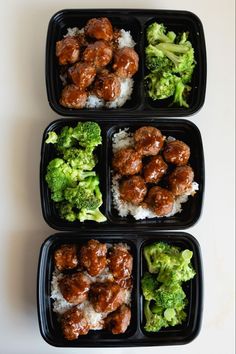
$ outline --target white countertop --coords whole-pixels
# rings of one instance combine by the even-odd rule
[[[50,346],[41,337],[38,325],[36,303],[36,277],[39,249],[45,238],[55,232],[45,224],[41,212],[39,189],[39,172],[40,148],[42,133],[47,125],[58,117],[51,109],[47,101],[44,75],[45,59],[45,44],[47,28],[50,17],[57,11],[64,8],[85,8],[110,7],[176,9],[192,11],[200,17],[205,31],[208,67],[206,100],[203,107],[194,117],[189,117],[199,128],[202,135],[205,155],[206,179],[203,213],[198,223],[187,231],[197,238],[201,246],[204,270],[204,306],[202,327],[199,336],[191,343],[183,346],[138,348],[112,348],[113,353],[156,353],[160,354],[187,353],[196,354],[209,352],[216,354],[234,354],[234,258],[235,254],[234,215],[234,73],[234,0],[202,0],[172,0],[146,1],[136,0],[111,2],[103,0],[98,3],[94,0],[89,1],[43,0],[39,1],[21,0],[1,1],[0,9],[1,23],[0,87],[1,105],[1,200],[0,286],[1,290],[0,313],[0,354],[7,354],[92,353],[109,353],[112,349],[63,349]]]

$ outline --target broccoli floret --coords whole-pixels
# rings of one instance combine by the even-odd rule
[[[79,213],[78,215],[78,219],[82,222],[87,221],[85,220],[90,220],[95,221],[100,223],[101,222],[105,222],[107,220],[105,216],[103,215],[99,209],[91,210],[86,209],[82,209]]]
[[[60,217],[70,222],[74,222],[75,221],[77,217],[76,213],[73,209],[73,206],[71,204],[67,203],[60,203],[58,206]]]
[[[155,72],[156,74],[158,71],[167,70],[170,66],[170,62],[168,58],[164,55],[164,53],[155,46],[151,44],[150,44],[145,48],[146,58],[146,64],[148,69]]]
[[[141,280],[142,290],[144,296],[146,300],[155,300],[156,296],[156,291],[158,288],[159,283],[157,282],[156,277],[151,274],[147,272],[146,272],[142,278]]]
[[[179,104],[179,106],[189,107],[189,106],[186,100],[187,93],[191,90],[191,87],[189,86],[184,84],[181,79],[179,79],[176,84],[174,96],[173,103],[175,103]]]
[[[161,315],[156,313],[153,313],[150,308],[150,301],[147,301],[147,299],[144,303],[144,312],[146,320],[145,329],[146,331],[151,332],[155,332],[159,331],[162,327],[168,327],[168,325],[167,321],[164,316]]]
[[[101,144],[102,140],[101,135],[101,129],[99,125],[95,122],[88,121],[90,122],[79,122],[73,131],[73,136],[79,143],[82,147],[93,149],[100,144]]]
[[[49,188],[51,191],[51,198],[56,202],[63,201],[64,197],[64,192],[65,188],[75,186],[77,178],[73,171],[73,169],[63,160],[59,158],[55,158],[49,162],[47,169],[47,172],[45,178]]]
[[[67,188],[65,191],[64,195],[66,200],[73,205],[79,209],[89,209],[93,210],[97,208],[101,205],[100,199],[97,198],[93,190],[87,189],[82,186],[79,183],[76,187],[72,188]]]
[[[73,128],[68,126],[64,126],[66,127],[63,127],[58,137],[56,145],[56,149],[60,152],[64,152],[66,148],[67,149],[68,149],[76,145],[76,140],[73,136]]]
[[[191,82],[192,76],[196,63],[194,57],[194,50],[190,41],[188,41],[188,33],[184,32],[177,36],[172,32],[166,33],[166,30],[163,24],[153,23],[147,28],[147,38],[149,45],[145,48],[146,58],[146,65],[150,72],[146,77],[146,81],[148,90],[148,96],[155,100],[165,99],[172,96],[174,97],[172,104],[176,104],[185,107],[189,107],[186,99],[191,88],[187,84]]]
[[[165,35],[166,29],[163,24],[159,24],[155,22],[154,21],[147,29],[147,39],[149,43],[153,44],[157,44],[159,42],[173,43],[176,37],[176,36],[174,32],[169,32],[166,34]]]
[[[93,153],[89,149],[85,149],[83,150],[74,147],[64,151],[63,157],[71,166],[73,168],[81,170],[90,171],[94,168],[97,162],[97,159]]]
[[[50,143],[55,144],[57,143],[58,139],[58,134],[57,136],[56,132],[52,131],[53,132],[49,132],[48,135],[48,136],[45,142],[48,144]]]
[[[157,273],[157,281],[164,283],[177,282],[190,280],[195,276],[195,272],[191,264],[192,251],[188,250],[185,250],[184,253],[179,251],[178,247],[171,246],[162,242],[154,243],[149,245],[144,248],[144,255],[148,265],[148,269],[150,273]],[[188,255],[186,258],[186,254]]]
[[[176,77],[169,72],[168,71],[166,72],[162,72],[164,73],[158,75],[156,72],[148,74],[145,79],[147,80],[149,97],[150,96],[153,100],[161,99],[165,99],[172,96],[175,92],[176,88]]]
[[[168,284],[163,284],[156,290],[155,294],[155,298],[156,304],[160,307],[164,309],[171,308],[182,310],[186,305],[187,304],[186,297],[181,285],[178,283],[174,283],[167,285]]]

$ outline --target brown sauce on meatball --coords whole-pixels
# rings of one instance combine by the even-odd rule
[[[139,205],[143,200],[146,195],[147,191],[147,188],[145,183],[142,177],[140,176],[133,176],[129,178],[124,180],[120,183],[119,190],[121,199],[127,202],[129,202],[135,205]]]
[[[100,274],[104,269],[106,266],[107,262],[106,258],[107,248],[105,244],[103,244],[96,240],[89,240],[87,244],[87,245],[82,246],[81,250],[80,251],[80,265],[87,270],[88,274],[92,276],[96,276]]]
[[[86,335],[89,331],[89,325],[82,312],[75,307],[73,307],[73,308],[64,313],[61,320],[61,326],[64,337],[69,340],[73,340],[77,339],[80,335]]]
[[[124,175],[132,175],[136,174],[140,172],[142,168],[142,160],[140,155],[138,152],[131,148],[125,148],[117,151],[114,156],[112,161],[112,165],[113,167],[119,174]]]
[[[81,272],[77,272],[69,275],[65,275],[59,282],[59,287],[62,294],[65,299],[70,303],[74,304],[78,304],[84,301],[88,298],[88,294],[90,287],[90,281],[88,277],[82,273]]]
[[[172,210],[174,205],[174,195],[168,190],[158,186],[154,187],[153,187],[149,190],[146,200],[145,198],[145,202],[150,209],[158,216],[165,216],[169,214]]]
[[[194,178],[194,173],[191,167],[187,165],[183,166],[179,166],[174,169],[171,173],[168,178],[168,184],[169,188],[174,195],[177,196],[185,194],[189,189],[190,188]]]
[[[163,153],[164,158],[166,162],[171,163],[178,166],[186,165],[187,164],[190,157],[190,149],[188,145],[183,142],[179,140],[176,140],[168,142],[167,143],[164,148]]]
[[[100,17],[102,18],[93,18],[88,21],[85,27],[85,34],[90,37],[100,40],[111,41],[113,38],[113,30],[112,25],[108,18],[104,17]]]

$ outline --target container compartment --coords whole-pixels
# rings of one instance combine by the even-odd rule
[[[46,168],[48,163],[55,155],[55,150],[52,144],[44,144],[49,131],[54,131],[58,132],[63,126],[75,126],[79,121],[83,121],[83,118],[75,119],[64,119],[58,120],[50,124],[45,130],[43,137],[41,153],[40,178],[41,200],[42,210],[45,221],[54,229],[62,231],[74,231],[80,229],[103,228],[112,225],[119,225],[127,230],[135,228],[140,229],[148,227],[154,227],[159,230],[182,229],[192,226],[200,217],[202,208],[205,178],[204,173],[204,158],[202,142],[200,133],[197,127],[189,121],[180,119],[159,119],[158,122],[153,119],[143,119],[135,123],[131,121],[128,115],[125,123],[115,120],[112,122],[102,118],[98,122],[101,127],[102,132],[103,142],[96,150],[99,161],[95,169],[99,175],[101,192],[103,196],[103,203],[101,210],[107,218],[106,223],[97,223],[89,221],[82,223],[78,221],[73,222],[69,222],[60,218],[53,202],[50,197],[50,191],[45,180]],[[199,189],[194,197],[189,197],[188,201],[184,203],[182,212],[170,217],[157,218],[141,220],[137,221],[131,216],[121,218],[113,206],[111,187],[112,181],[111,167],[112,153],[112,135],[122,129],[129,127],[131,132],[138,128],[147,125],[154,126],[161,130],[164,135],[171,136],[184,141],[189,145],[191,150],[190,163],[195,173],[194,179],[199,185]]]
[[[138,316],[137,301],[137,291],[136,293],[138,279],[137,276],[138,267],[137,260],[137,248],[132,238],[123,238],[122,235],[113,235],[112,233],[90,232],[89,235],[81,233],[76,235],[71,233],[56,234],[48,238],[41,247],[38,274],[38,311],[40,330],[43,337],[48,343],[57,346],[96,346],[101,346],[103,343],[105,347],[110,343],[118,343],[123,342],[123,345],[133,337],[137,329]],[[115,244],[118,243],[126,243],[130,248],[133,258],[133,269],[132,273],[133,281],[133,290],[131,296],[131,321],[129,326],[124,334],[115,335],[104,330],[90,330],[88,334],[84,336],[79,336],[79,340],[69,341],[64,339],[60,326],[58,322],[56,313],[53,312],[53,299],[50,299],[52,274],[54,270],[53,257],[54,252],[61,244],[69,244],[84,245],[88,240],[88,235],[90,239],[96,239],[103,243]]]
[[[69,10],[62,10],[53,15],[49,23],[48,29],[46,49],[46,84],[49,104],[54,111],[63,116],[77,117],[81,113],[84,117],[92,116],[96,119],[101,114],[108,117],[118,115],[120,120],[125,120],[126,113],[129,113],[131,120],[141,116],[156,117],[180,117],[192,115],[198,111],[204,104],[206,87],[206,51],[203,26],[199,18],[194,14],[187,11],[165,10],[151,10],[111,9],[93,9],[85,10],[71,9]],[[135,49],[138,53],[140,62],[138,73],[134,75],[134,88],[131,99],[126,102],[124,106],[116,109],[82,109],[82,110],[66,108],[60,105],[59,100],[62,88],[62,84],[59,75],[59,67],[55,52],[56,41],[60,40],[66,33],[68,27],[83,27],[88,19],[95,17],[104,17],[108,17],[114,26],[120,28],[130,31],[133,38],[136,43]],[[144,78],[148,72],[145,65],[146,30],[149,24],[156,21],[162,23],[169,29],[177,32],[182,31],[189,31],[190,35],[190,39],[193,45],[197,64],[194,71],[191,85],[192,89],[188,100],[189,108],[170,106],[171,100],[164,100],[154,101],[148,98],[144,88]]]
[[[145,323],[145,318],[143,309],[144,299],[143,294],[141,297],[141,304],[140,329],[145,337],[144,342],[154,343],[158,341],[162,345],[167,339],[172,344],[185,344],[193,340],[199,333],[201,324],[202,302],[202,278],[201,259],[200,246],[194,237],[186,233],[177,233],[171,232],[159,234],[153,231],[153,234],[146,238],[141,242],[140,249],[141,278],[148,269],[143,253],[144,247],[147,245],[157,242],[164,242],[169,244],[169,245],[178,247],[182,250],[187,248],[193,252],[193,256],[191,262],[196,272],[195,277],[182,285],[185,293],[188,300],[188,304],[185,310],[187,314],[187,318],[185,322],[180,325],[164,328],[157,332],[147,332],[144,327]]]
[[[145,119],[137,122],[130,122],[114,124],[107,132],[107,146],[106,150],[107,154],[107,166],[108,168],[106,174],[108,177],[106,191],[107,216],[110,222],[120,226],[141,228],[149,226],[158,229],[181,229],[191,226],[197,221],[200,216],[203,198],[204,184],[204,163],[203,150],[200,133],[197,127],[192,123],[186,120],[160,119],[158,121]],[[111,165],[112,159],[112,136],[121,129],[128,128],[133,132],[141,126],[152,126],[158,128],[166,137],[170,136],[183,141],[190,146],[191,153],[189,162],[192,167],[195,174],[194,180],[199,184],[199,189],[194,197],[190,196],[187,202],[182,205],[182,211],[170,217],[166,217],[140,220],[135,220],[133,216],[121,217],[119,216],[117,211],[114,209],[111,192],[112,180],[112,169]]]
[[[183,232],[179,233],[170,232],[166,233],[160,233],[147,230],[144,232],[132,231],[125,234],[117,228],[113,230],[90,230],[89,232],[71,233],[60,233],[50,236],[41,246],[38,269],[37,293],[38,315],[39,325],[41,334],[45,341],[54,346],[61,347],[109,347],[150,346],[186,344],[195,338],[198,334],[201,326],[202,308],[202,275],[200,246],[194,237],[189,234]],[[54,268],[52,258],[53,252],[60,244],[71,243],[80,245],[93,238],[103,242],[112,243],[126,243],[130,246],[134,261],[133,268],[133,284],[131,308],[131,322],[126,333],[119,335],[113,335],[103,330],[91,331],[86,336],[79,336],[78,340],[70,341],[64,339],[55,314],[52,310],[52,305],[53,301],[50,297],[50,292],[52,273]],[[157,241],[162,241],[185,248],[188,248],[193,251],[192,263],[196,271],[196,275],[188,286],[186,291],[189,301],[189,312],[187,322],[180,326],[169,329],[161,330],[157,333],[151,334],[146,332],[143,328],[144,323],[143,312],[143,299],[141,289],[141,278],[145,269],[145,265],[142,252],[144,246],[148,243]]]

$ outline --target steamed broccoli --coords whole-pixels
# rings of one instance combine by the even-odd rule
[[[167,32],[163,24],[153,23],[147,28],[147,35],[148,45],[145,50],[146,56],[146,65],[150,72],[146,77],[145,80],[148,90],[148,95],[154,100],[166,99],[174,95],[173,103],[180,106],[189,107],[186,99],[191,88],[187,84],[191,82],[193,71],[196,64],[194,56],[194,50],[191,43],[188,39],[188,33],[184,32],[177,36],[172,34],[174,32]]]
[[[154,45],[158,43],[158,42],[173,43],[176,37],[176,34],[173,32],[167,32],[166,34],[166,29],[163,24],[159,24],[155,22],[154,21],[147,29],[147,38],[148,42]]]
[[[105,216],[101,213],[101,212],[98,208],[94,210],[82,209],[79,213],[78,217],[81,222],[83,222],[87,220],[95,221],[100,223],[101,222],[105,222],[107,220]]]
[[[70,164],[72,168],[89,171],[93,170],[97,162],[97,159],[95,155],[88,149],[79,149],[75,147],[65,150],[64,153],[63,158]]]
[[[144,304],[144,313],[146,321],[144,329],[149,332],[155,332],[159,331],[162,327],[168,327],[168,324],[164,316],[161,315],[153,312],[150,308],[150,301],[145,301]]]
[[[65,126],[60,133],[53,132],[49,132],[45,143],[53,144],[57,152],[58,157],[49,162],[45,178],[51,193],[51,197],[59,211],[60,217],[71,222],[78,220],[82,221],[89,220],[93,220],[101,222],[106,220],[105,216],[100,212],[99,208],[102,204],[102,195],[99,186],[99,179],[94,170],[93,170],[97,162],[97,158],[93,151],[97,145],[101,144],[101,130],[98,124],[93,122],[79,122],[75,128]]]
[[[144,248],[144,255],[148,265],[149,272],[157,274],[157,280],[161,282],[187,281],[194,277],[195,272],[191,264],[192,252],[193,251],[187,250],[180,252],[178,248],[167,244],[162,242],[154,243],[149,245]]]
[[[190,262],[192,257],[192,251],[186,249],[181,251],[178,247],[175,247],[163,242],[157,242],[144,247],[144,256],[147,262],[148,269],[150,273],[145,273],[141,281],[143,295],[146,300],[144,310],[146,321],[145,329],[148,331],[157,331],[163,327],[174,326],[183,322],[187,316],[185,309],[188,303],[185,292],[182,287],[182,283],[193,278],[195,274],[195,272]]]
[[[53,201],[58,202],[63,201],[64,197],[64,191],[66,187],[72,187],[76,185],[77,176],[76,175],[73,170],[64,160],[59,158],[55,158],[49,162],[45,179],[46,179],[48,186],[51,191],[51,197]]]
[[[101,134],[101,130],[99,125],[95,122],[79,122],[73,131],[73,138],[75,138],[79,143],[82,147],[91,148],[93,149],[95,147],[102,143]]]
[[[73,210],[73,206],[69,203],[67,203],[63,202],[63,203],[57,205],[57,206],[59,210],[59,214],[61,218],[66,220],[70,222],[74,222],[77,218],[76,212]]]

